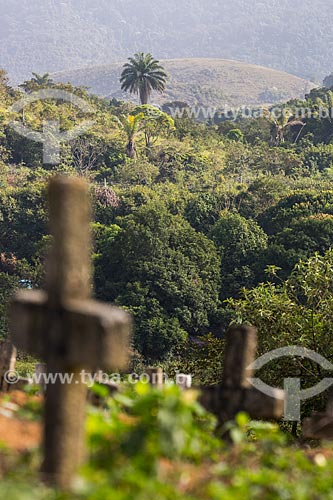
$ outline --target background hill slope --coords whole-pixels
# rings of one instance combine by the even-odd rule
[[[235,61],[216,59],[175,59],[162,61],[169,76],[169,80],[165,94],[161,96],[154,94],[153,101],[159,104],[163,102],[175,100],[184,101],[192,105],[198,103],[205,106],[220,107],[226,104],[234,106],[265,103],[283,100],[294,97],[301,97],[315,85],[305,80],[283,72]],[[122,69],[122,63],[100,66],[68,71],[59,72],[52,75],[55,80],[89,87],[93,93],[103,96],[110,96],[120,98],[129,98],[129,94],[122,93],[120,89],[119,77]]]

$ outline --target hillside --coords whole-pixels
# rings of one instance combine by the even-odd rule
[[[331,51],[331,29],[332,13],[330,4],[325,0],[260,0],[212,0],[207,4],[201,0],[141,0],[27,0],[0,0],[0,66],[6,69],[15,83],[27,77],[33,71],[40,73],[119,62],[137,50],[150,51],[159,59],[198,57],[233,59],[283,70],[314,81],[320,81],[332,70]]]
[[[159,103],[175,100],[184,101],[192,105],[198,103],[205,106],[220,107],[226,104],[233,106],[276,102],[294,97],[302,97],[314,84],[305,80],[283,72],[235,61],[219,59],[175,59],[161,61],[169,76],[169,82],[165,94],[161,96],[154,94],[154,102]],[[55,80],[65,82],[69,81],[73,84],[89,87],[92,92],[102,96],[110,96],[118,98],[129,98],[130,96],[121,92],[119,81],[123,63],[117,63],[112,65],[94,66],[89,68],[58,72],[52,75]]]

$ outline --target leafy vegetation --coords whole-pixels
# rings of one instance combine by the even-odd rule
[[[59,120],[61,130],[68,130],[88,117],[62,100],[34,102],[20,116],[9,107],[23,92],[11,88],[4,72],[0,73],[0,253],[1,337],[8,335],[6,305],[15,288],[43,286],[45,257],[49,243],[45,197],[45,181],[57,171],[84,176],[89,180],[96,215],[91,227],[96,240],[93,255],[96,297],[118,303],[134,314],[133,363],[143,370],[148,363],[159,363],[172,376],[179,371],[192,373],[196,385],[220,382],[225,329],[232,321],[251,322],[258,327],[260,353],[291,344],[302,345],[332,359],[333,235],[332,153],[333,129],[330,117],[318,111],[333,100],[330,89],[313,90],[304,101],[292,101],[280,107],[287,110],[287,121],[271,121],[268,111],[258,118],[239,118],[234,123],[216,116],[207,123],[197,123],[186,114],[173,120],[168,114],[151,106],[104,100],[71,85],[50,83],[48,75],[35,75],[20,88],[26,93],[53,85],[86,99],[94,109],[94,127],[74,141],[63,146],[60,165],[42,164],[42,146],[18,135],[9,124],[13,118],[41,131],[44,118]],[[251,422],[243,413],[221,431],[228,434],[229,442],[222,440],[214,418],[198,404],[196,391],[182,391],[171,383],[158,390],[141,383],[123,386],[113,398],[105,400],[103,409],[89,408],[87,433],[90,455],[70,493],[53,491],[37,480],[39,456],[35,453],[18,456],[3,447],[0,452],[0,495],[11,500],[39,499],[43,500],[158,499],[201,500],[257,498],[285,499],[332,498],[332,448],[305,450],[276,424]],[[264,367],[261,376],[274,386],[281,385],[285,376],[299,376],[307,388],[325,374],[310,362],[284,358]],[[324,406],[324,395],[301,406],[303,416]],[[40,419],[40,408],[29,406],[21,411],[21,418]],[[311,109],[311,116],[296,122],[296,106]],[[31,359],[21,361],[18,368],[22,374],[31,369]]]
[[[213,417],[205,412],[196,401],[196,395],[193,391],[181,392],[175,385],[168,385],[161,389],[150,389],[148,385],[139,383],[131,387],[124,387],[122,392],[107,401],[105,409],[90,408],[87,420],[87,435],[90,453],[90,457],[74,484],[72,492],[61,492],[53,490],[40,483],[37,478],[38,456],[34,453],[19,458],[3,448],[0,454],[2,461],[1,472],[6,472],[5,477],[1,477],[0,494],[9,500],[24,500],[34,498],[41,500],[111,500],[152,499],[203,500],[257,498],[304,500],[311,498],[331,498],[333,453],[331,447],[315,450],[302,450],[272,423],[251,422],[245,414],[239,414],[235,423],[227,426],[233,446],[222,441],[213,432],[215,424]],[[22,412],[33,414],[27,407]]]
[[[271,119],[269,108],[258,118],[239,118],[231,122],[217,115],[207,123],[195,122],[188,114],[173,119],[165,112],[146,104],[140,106],[115,100],[103,100],[69,84],[52,83],[48,75],[35,74],[20,87],[27,93],[52,86],[72,92],[87,100],[95,112],[87,116],[70,103],[55,99],[31,103],[21,115],[10,110],[9,105],[22,96],[22,90],[12,89],[2,71],[0,87],[1,139],[0,199],[1,203],[0,271],[3,312],[10,294],[17,286],[38,287],[43,285],[43,264],[49,241],[44,189],[46,180],[56,171],[85,176],[90,180],[95,210],[93,229],[95,237],[94,261],[96,294],[98,298],[115,302],[131,311],[135,317],[134,351],[144,363],[161,362],[172,371],[187,366],[198,381],[219,381],[219,372],[213,370],[223,349],[223,332],[230,322],[238,318],[258,324],[260,339],[265,347],[274,348],[275,336],[268,334],[272,325],[269,312],[257,317],[253,307],[261,311],[269,294],[268,308],[276,299],[285,312],[279,341],[310,345],[315,335],[319,343],[312,348],[331,356],[331,344],[300,321],[308,321],[303,308],[296,314],[292,307],[288,309],[290,279],[313,259],[327,259],[317,269],[320,276],[317,293],[325,297],[329,269],[332,264],[329,251],[333,242],[332,151],[333,129],[329,115],[319,113],[332,102],[332,92],[328,89],[316,89],[308,94],[305,101],[293,100],[279,107],[284,119],[281,123]],[[63,146],[61,164],[56,166],[42,164],[42,146],[19,135],[8,124],[14,118],[37,130],[42,128],[45,117],[59,120],[61,130],[67,130],[89,117],[94,119],[94,126],[82,136]],[[298,108],[307,108],[311,113],[298,120],[296,114]],[[2,313],[1,336],[7,335],[6,316]],[[214,358],[204,374],[205,353]],[[330,329],[320,314],[318,318],[319,327]],[[303,294],[295,303],[304,306]],[[265,336],[272,342],[265,345]]]

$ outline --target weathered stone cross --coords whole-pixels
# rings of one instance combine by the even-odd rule
[[[283,416],[284,408],[284,391],[277,389],[273,389],[274,397],[269,396],[252,387],[249,379],[253,377],[253,371],[249,366],[254,362],[257,348],[257,342],[256,329],[249,326],[233,326],[228,331],[226,337],[226,347],[225,349],[222,385],[201,388],[202,394],[200,403],[208,410],[217,415],[220,424],[233,419],[241,411],[247,412],[251,418],[266,419],[278,419]]]
[[[53,240],[47,267],[46,292],[39,290],[32,291],[22,290],[14,298],[11,308],[11,324],[12,342],[18,349],[32,354],[46,361],[48,375],[57,376],[55,381],[47,383],[45,409],[44,440],[44,459],[42,470],[45,479],[61,487],[68,487],[84,457],[84,430],[86,393],[87,389],[82,376],[82,370],[92,370],[98,367],[104,369],[121,369],[126,367],[131,323],[129,315],[119,308],[97,302],[90,298],[92,289],[91,280],[90,200],[88,186],[83,180],[60,176],[50,180],[48,192],[50,227]],[[64,384],[64,375],[69,377]]]

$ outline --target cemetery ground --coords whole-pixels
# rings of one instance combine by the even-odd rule
[[[143,499],[245,499],[249,498],[270,499],[313,499],[332,498],[333,480],[332,476],[333,448],[329,444],[309,443],[304,445],[281,432],[277,424],[251,421],[245,414],[239,414],[234,424],[229,425],[231,440],[225,441],[214,432],[215,418],[204,410],[196,401],[196,390],[182,391],[174,385],[167,385],[157,389],[141,383],[134,386],[123,386],[120,392],[104,400],[103,407],[87,406],[86,430],[89,456],[75,480],[71,491],[61,491],[47,486],[40,481],[42,398],[33,394],[14,391],[1,399],[0,497],[9,500],[24,499]]]

